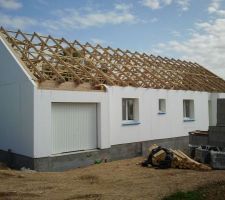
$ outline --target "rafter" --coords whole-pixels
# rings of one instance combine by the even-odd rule
[[[19,58],[25,69],[32,76],[34,80],[40,83],[46,81],[52,85],[54,81],[58,84],[69,82],[73,85],[85,84],[89,84],[93,86],[104,84],[114,86],[128,86],[149,88],[162,89],[185,90],[215,92],[225,92],[225,81],[203,67],[196,63],[166,58],[158,56],[149,55],[145,53],[132,52],[128,50],[114,49],[110,47],[105,48],[99,45],[94,46],[89,43],[83,44],[77,41],[71,42],[63,38],[55,38],[51,36],[43,36],[37,33],[28,34],[21,31],[8,31],[1,27],[0,32],[0,36],[10,45],[12,50]]]

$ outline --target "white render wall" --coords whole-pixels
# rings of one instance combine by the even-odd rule
[[[34,158],[50,156],[53,152],[52,151],[52,147],[51,142],[52,144],[51,127],[51,106],[52,102],[58,102],[81,103],[98,103],[97,109],[98,115],[98,147],[103,149],[110,147],[109,132],[109,107],[108,102],[107,93],[103,92],[99,92],[87,91],[88,92],[80,91],[71,91],[49,90],[43,90],[35,89],[34,96]]]
[[[209,121],[208,114],[208,105],[209,93],[205,92],[179,91],[172,90],[136,88],[128,87],[125,88],[121,87],[109,87],[110,103],[110,128],[111,126],[110,135],[110,141],[111,145],[158,139],[175,137],[184,136],[188,135],[188,132],[194,130],[208,130]],[[122,98],[139,98],[139,117],[140,125],[130,125],[122,126]],[[185,122],[183,120],[183,99],[193,99],[194,103],[195,121]],[[166,114],[160,115],[158,113],[158,99],[166,99]]]
[[[22,68],[16,58],[10,51],[10,50],[0,36],[0,149],[6,151],[10,149],[15,153],[33,157],[33,92],[34,86],[32,82],[24,72]]]
[[[223,98],[224,100],[225,96],[225,93],[212,93],[210,94],[209,95],[209,100],[211,100],[212,104],[212,126],[216,126],[217,122],[217,99]]]
[[[98,147],[102,149],[108,148],[112,145],[135,142],[183,136],[187,136],[189,131],[198,130],[208,130],[209,121],[208,106],[208,100],[212,100],[212,103],[216,105],[217,98],[221,98],[223,94],[212,94],[205,92],[182,91],[170,90],[162,90],[127,87],[107,87],[107,92],[99,92],[93,91],[89,92],[81,91],[40,90],[35,88],[34,95],[34,157],[44,157],[52,155],[51,142],[52,142],[51,129],[51,102],[69,102],[98,103]],[[128,125],[124,126],[122,120],[122,98],[139,98],[139,125]],[[185,122],[183,120],[183,99],[193,99],[194,103],[195,121]],[[162,115],[158,114],[158,99],[166,99],[166,114]]]

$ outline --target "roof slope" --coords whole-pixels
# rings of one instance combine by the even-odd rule
[[[15,32],[11,31],[7,31],[1,27],[0,34],[11,46],[24,65],[25,69],[32,75],[33,79],[39,83],[49,80],[55,81],[59,83],[70,82],[74,82],[78,84],[87,83],[94,85],[103,84],[110,85],[127,86],[162,89],[186,90],[216,92],[225,92],[225,81],[203,67],[196,63],[188,62],[184,61],[153,56],[136,52],[124,51],[120,49],[114,49],[110,47],[104,48],[100,45],[94,46],[88,43],[83,45],[77,41],[71,42],[63,38],[57,39],[50,36],[41,36],[36,33],[30,34],[24,33],[19,30]]]

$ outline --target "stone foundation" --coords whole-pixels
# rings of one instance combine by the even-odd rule
[[[4,151],[0,151],[0,162],[6,162],[10,167],[18,169],[22,167],[33,169],[39,171],[62,171],[74,168],[82,167],[90,165],[101,162],[107,162],[115,160],[125,159],[140,156],[147,156],[149,146],[153,144],[157,144],[163,147],[170,148],[180,149],[186,152],[188,151],[188,136],[183,136],[185,137],[180,137],[164,139],[154,140],[134,143],[115,145],[111,146],[111,148],[107,149],[86,151],[82,152],[72,152],[65,154],[57,155],[49,157],[41,158],[32,158]]]

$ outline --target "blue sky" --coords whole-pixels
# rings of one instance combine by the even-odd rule
[[[203,65],[225,79],[225,0],[121,0],[29,0],[0,0],[0,25],[8,29],[20,29],[27,32],[38,32],[42,34],[50,34],[56,37],[64,37],[71,40],[78,40],[83,42],[99,43],[104,46],[111,46],[115,48],[128,49],[134,51],[138,51],[156,55],[165,56],[194,61]]]

